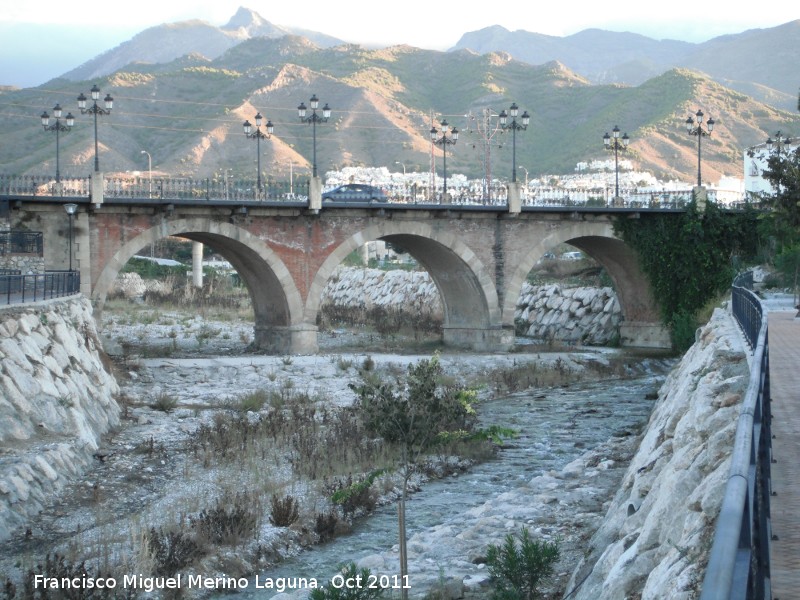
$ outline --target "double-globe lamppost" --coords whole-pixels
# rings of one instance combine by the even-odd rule
[[[248,119],[243,124],[244,133],[248,139],[255,139],[257,144],[257,194],[260,199],[262,192],[261,154],[260,149],[260,143],[261,139],[269,139],[274,131],[274,125],[269,119],[265,125],[266,133],[261,130],[262,120],[263,118],[259,111],[255,116],[255,130]]]
[[[711,135],[715,124],[714,118],[708,118],[705,129],[703,128],[704,114],[702,110],[698,110],[694,118],[690,115],[686,121],[687,131],[689,135],[697,136],[698,140],[697,153],[697,186],[699,189],[702,185],[701,178],[701,141],[702,137]]]
[[[604,147],[608,150],[613,150],[615,163],[615,199],[620,198],[619,189],[619,166],[618,155],[620,151],[624,151],[627,149],[629,142],[629,138],[626,132],[620,138],[620,129],[616,124],[612,131],[612,136],[607,132],[604,134],[603,139]]]
[[[457,128],[453,126],[448,133],[448,124],[446,120],[440,121],[441,135],[439,130],[434,126],[430,131],[430,135],[431,141],[434,145],[441,146],[443,151],[443,182],[442,203],[447,203],[448,196],[447,191],[447,168],[446,164],[447,146],[456,144],[459,136],[459,132]]]
[[[307,106],[302,102],[297,108],[300,121],[304,123],[310,123],[312,126],[312,150],[313,154],[312,167],[312,175],[315,179],[317,175],[316,140],[316,123],[327,122],[331,115],[331,110],[327,103],[323,106],[321,116],[317,111],[320,102],[314,93],[309,102],[309,106],[312,112],[307,116]]]
[[[82,92],[77,99],[79,108],[82,114],[94,114],[94,134],[95,156],[95,172],[100,173],[99,162],[98,129],[98,123],[97,119],[98,115],[109,115],[113,107],[113,99],[108,93],[104,99],[104,107],[101,107],[97,104],[100,97],[100,91],[96,84],[90,90],[92,105],[87,107],[87,97]]]
[[[54,131],[56,135],[56,183],[60,184],[60,147],[59,138],[61,132],[69,132],[74,124],[74,118],[72,114],[68,113],[65,118],[65,123],[61,123],[62,109],[58,103],[53,107],[53,115],[56,123],[50,124],[50,116],[46,111],[42,113],[41,118],[42,125],[45,131]]]
[[[779,156],[785,152],[788,153],[789,151],[786,147],[793,144],[794,140],[778,131],[775,135],[775,138],[770,137],[765,141],[766,149],[768,154]]]
[[[523,112],[520,118],[520,122],[516,122],[519,115],[519,107],[513,102],[509,109],[508,113],[503,109],[499,115],[499,121],[500,127],[504,130],[512,130],[512,183],[517,183],[516,152],[516,135],[517,131],[522,131],[526,130],[530,122],[530,117],[527,111]],[[508,122],[509,115],[511,118],[511,122]]]

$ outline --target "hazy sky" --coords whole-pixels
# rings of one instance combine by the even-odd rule
[[[657,39],[667,38],[697,42],[728,33],[739,33],[748,29],[771,27],[800,18],[800,10],[785,0],[763,0],[757,3],[745,3],[740,0],[676,0],[666,1],[618,0],[576,0],[564,2],[519,2],[483,3],[419,0],[388,2],[357,0],[290,2],[271,2],[264,0],[144,0],[71,5],[62,1],[21,2],[17,0],[0,0],[0,58],[0,84],[13,83],[3,70],[10,60],[51,62],[57,75],[128,39],[143,29],[163,23],[199,18],[217,26],[225,25],[241,5],[250,8],[274,24],[315,30],[351,42],[369,45],[386,45],[404,43],[423,48],[443,50],[452,47],[464,33],[494,25],[557,36],[568,35],[587,28],[598,28],[639,33]],[[47,36],[30,35],[25,42],[3,43],[4,33],[22,23],[59,25],[64,40],[72,32],[76,36],[70,50],[55,51],[47,46]],[[77,55],[81,58],[62,69],[58,64]]]

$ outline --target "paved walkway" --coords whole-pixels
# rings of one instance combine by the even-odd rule
[[[772,542],[771,569],[773,600],[800,600],[800,319],[795,319],[796,311],[768,312],[770,359],[770,379],[772,406],[773,457],[777,462],[772,465],[772,488],[776,495],[771,498],[772,533],[779,539]]]

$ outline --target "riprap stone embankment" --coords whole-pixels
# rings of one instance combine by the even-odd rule
[[[622,314],[615,292],[610,287],[569,287],[558,284],[535,286],[525,282],[522,287],[517,303],[514,320],[519,334],[539,340],[578,343],[589,345],[605,345],[617,338]],[[338,269],[330,279],[322,295],[322,307],[334,307],[333,313],[348,309],[354,317],[365,320],[368,312],[375,307],[406,312],[410,319],[428,318],[441,321],[443,312],[438,289],[426,271],[388,271],[350,267]]]
[[[102,435],[118,423],[120,409],[114,397],[120,392],[116,381],[104,360],[89,300],[81,295],[72,298],[4,308],[0,313],[0,494],[0,540],[7,538],[13,528],[24,524],[27,518],[41,509],[46,501],[90,462]]]
[[[697,597],[703,579],[728,474],[738,416],[749,381],[749,369],[741,335],[732,317],[725,311],[717,309],[708,324],[700,330],[696,342],[664,382],[641,443],[599,528],[587,545],[587,555],[573,574],[570,589],[578,585],[575,600],[617,600],[623,598],[686,600]]]

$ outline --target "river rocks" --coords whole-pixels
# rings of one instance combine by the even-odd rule
[[[615,600],[631,596],[645,600],[698,598],[725,485],[739,408],[749,381],[749,371],[740,336],[730,315],[718,308],[709,323],[701,330],[698,340],[665,381],[642,442],[600,527],[589,543],[587,555],[573,575],[570,587],[578,585],[575,600]]]
[[[619,325],[622,319],[621,309],[615,293],[610,287],[599,288],[581,287],[568,288],[560,285],[533,286],[526,282],[523,286],[517,303],[514,318],[518,334],[547,342],[557,341],[590,345],[606,345],[618,338]],[[336,269],[322,294],[322,310],[342,315],[342,308],[354,319],[363,322],[367,313],[376,306],[402,312],[417,320],[431,319],[441,322],[443,315],[439,292],[427,272],[398,270],[392,271],[349,267]]]
[[[167,281],[149,279],[145,280],[137,273],[120,273],[114,282],[113,288],[113,292],[120,294],[127,298],[141,298],[146,292],[169,293],[172,291],[172,285]]]
[[[615,293],[610,287],[596,288],[580,287],[568,288],[555,284],[536,287],[526,282],[522,287],[515,313],[515,323],[518,333],[538,340],[577,343],[588,345],[607,345],[618,338],[619,325],[622,319],[621,309]]]
[[[374,307],[401,310],[418,317],[431,318],[441,321],[443,313],[438,291],[435,284],[430,278],[427,272],[417,271],[366,269],[351,267],[336,269],[322,293],[322,307],[333,306],[354,311],[368,311]]]
[[[105,368],[89,301],[82,297],[11,307],[0,312],[0,440],[3,450],[0,460],[0,540],[7,538],[12,528],[40,509],[44,502],[73,476],[82,470],[97,448],[101,435],[119,422],[119,408],[113,397],[120,392],[115,379]]]

